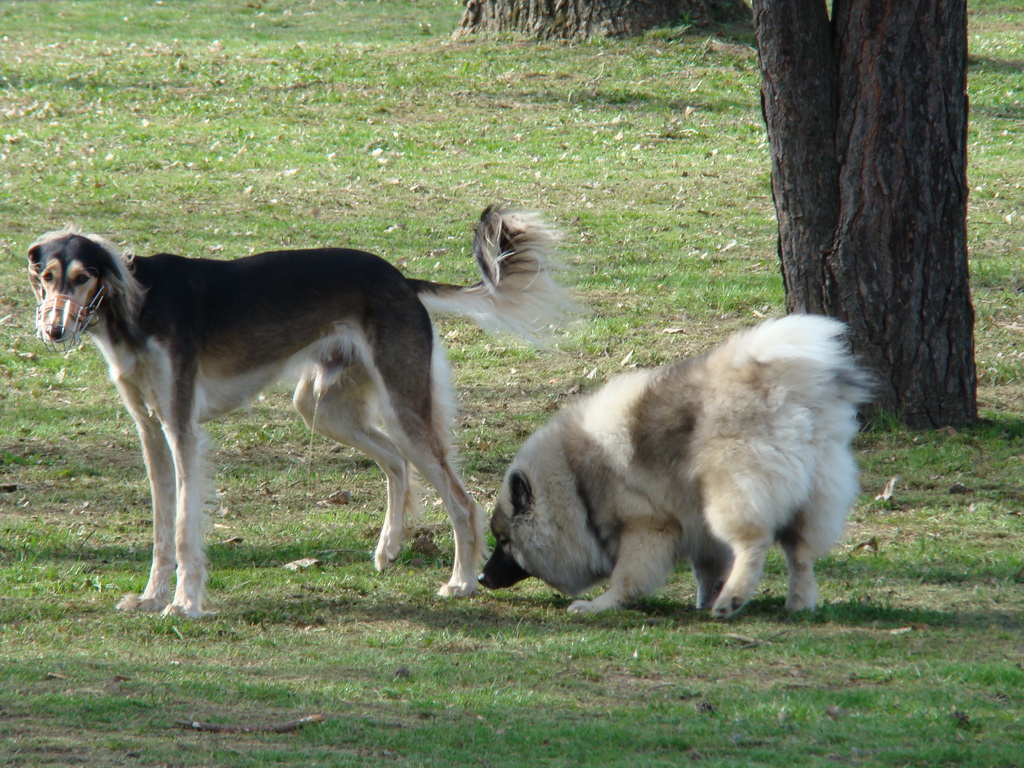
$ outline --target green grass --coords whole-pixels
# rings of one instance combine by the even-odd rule
[[[209,513],[210,601],[219,614],[199,622],[115,613],[120,595],[144,586],[151,538],[146,487],[135,431],[91,346],[60,358],[34,340],[23,254],[36,235],[72,220],[139,251],[230,257],[275,247],[338,244],[376,250],[416,277],[474,281],[468,235],[482,206],[502,200],[538,210],[563,230],[567,280],[591,311],[555,351],[539,352],[456,320],[441,321],[461,406],[456,432],[466,481],[483,506],[491,504],[505,466],[523,439],[566,399],[630,365],[651,365],[697,351],[783,306],[755,57],[748,32],[666,29],[635,40],[532,44],[512,39],[449,42],[461,6],[440,0],[365,2],[55,0],[0,4],[0,764],[55,765],[696,765],[1021,766],[1024,752],[1024,338],[1022,72],[1024,17],[1012,2],[970,2],[970,246],[983,423],[960,431],[910,432],[890,423],[869,424],[857,442],[864,488],[843,541],[818,567],[824,604],[814,615],[784,615],[785,564],[773,553],[760,593],[735,622],[715,622],[693,608],[694,584],[684,571],[637,608],[614,615],[569,616],[567,600],[538,582],[456,603],[434,596],[450,569],[453,543],[441,507],[427,494],[425,529],[437,547],[408,548],[392,571],[374,574],[371,560],[384,502],[384,477],[370,462],[305,431],[282,390],[212,425],[217,496]],[[282,723],[318,711],[329,720],[287,734],[194,732],[174,724],[181,719],[237,724]],[[317,556],[323,566],[292,574],[282,563]],[[352,493],[347,507],[322,503],[339,488]],[[891,500],[874,498],[899,475]]]

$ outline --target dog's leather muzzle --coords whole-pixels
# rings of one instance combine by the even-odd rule
[[[82,335],[94,320],[97,311],[105,295],[106,287],[102,285],[88,305],[82,305],[65,295],[60,294],[46,298],[36,308],[36,329],[38,337],[50,346],[71,349],[79,343]]]

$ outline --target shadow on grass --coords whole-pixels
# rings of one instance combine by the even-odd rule
[[[876,436],[904,433],[919,438],[931,438],[937,441],[973,439],[1024,439],[1024,419],[1009,415],[998,414],[985,418],[980,418],[972,424],[953,430],[917,430],[904,426],[895,414],[880,412],[874,414],[862,428],[861,435]]]
[[[431,628],[489,633],[513,631],[518,636],[548,633],[554,628],[621,630],[645,626],[677,627],[681,629],[718,627],[742,632],[745,625],[762,625],[765,621],[794,626],[858,628],[893,630],[908,627],[915,629],[955,629],[996,627],[1024,633],[1024,617],[1019,612],[983,609],[969,611],[895,607],[846,601],[823,606],[813,613],[786,614],[783,598],[757,599],[748,604],[740,615],[728,621],[712,619],[709,612],[668,602],[645,603],[631,610],[580,615],[566,613],[569,600],[561,597],[497,599],[486,594],[457,601],[424,594],[417,599],[404,595],[388,600],[371,590],[362,595],[350,589],[346,594],[291,594],[286,599],[248,597],[243,608],[225,605],[220,618],[260,626],[290,624],[301,627],[335,623],[388,624],[400,621]]]
[[[257,625],[293,624],[299,626],[323,625],[337,621],[386,622],[401,620],[437,628],[456,626],[508,627],[513,621],[520,627],[577,624],[592,628],[622,628],[645,624],[711,625],[740,627],[753,621],[774,621],[802,625],[832,625],[894,629],[908,626],[937,628],[994,627],[1024,632],[1024,613],[1008,609],[944,610],[922,607],[898,607],[868,598],[851,598],[825,604],[813,613],[786,614],[783,595],[754,598],[735,619],[725,622],[712,619],[707,611],[698,611],[692,604],[653,595],[626,611],[567,617],[563,614],[572,600],[550,591],[545,595],[523,591],[482,591],[477,597],[462,601],[437,597],[433,590],[447,579],[450,565],[443,557],[422,557],[406,551],[399,562],[398,584],[392,574],[377,575],[372,566],[372,542],[362,548],[350,540],[262,547],[213,545],[209,549],[213,583],[229,574],[250,573],[246,580],[263,579],[263,593],[232,597],[230,583],[223,588],[211,583],[208,596],[222,618]],[[150,557],[148,549],[134,551],[126,547],[85,545],[25,550],[20,558],[12,549],[5,553],[11,561],[35,565],[60,562],[77,564],[83,573],[107,578],[111,587],[114,571],[124,584],[126,563],[139,564],[130,568],[141,587]],[[285,576],[281,565],[309,555],[315,551],[325,564],[309,578]],[[961,584],[965,595],[978,583],[1007,582],[1006,572],[990,569],[973,571],[969,580],[938,579],[946,587]],[[907,580],[920,584],[920,574],[902,569],[885,580],[895,588]]]
[[[974,55],[968,56],[968,68],[969,72],[982,72],[998,74],[1013,74],[1024,73],[1024,60],[1006,59],[997,59]]]

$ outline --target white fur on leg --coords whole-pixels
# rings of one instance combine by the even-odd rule
[[[188,433],[171,436],[170,440],[175,463],[178,501],[175,525],[175,540],[177,567],[177,578],[173,600],[164,610],[164,615],[170,615],[193,618],[208,614],[202,607],[207,572],[207,562],[204,550],[203,535],[205,488],[205,479],[202,474],[203,456],[206,446],[206,435],[196,424]]]
[[[477,569],[483,558],[483,512],[469,495],[446,461],[441,468],[442,474],[435,486],[443,498],[453,526],[455,541],[455,559],[452,575],[448,583],[440,588],[438,594],[444,597],[467,597],[476,594],[479,586],[476,575]]]
[[[729,618],[741,609],[752,597],[763,574],[766,554],[773,540],[767,535],[763,540],[753,542],[737,550],[733,568],[720,594],[712,607],[712,615],[717,618]]]
[[[619,609],[632,604],[640,598],[653,592],[663,585],[674,564],[678,538],[661,529],[652,529],[637,524],[622,531],[619,548],[619,558],[609,577],[609,589],[592,601],[578,600],[569,605],[568,611],[576,613],[587,613]]]
[[[482,547],[483,533],[480,522],[485,516],[455,476],[450,467],[446,465],[443,470],[447,482],[443,481],[437,487],[444,500],[453,526],[455,541],[455,559],[452,575],[448,583],[439,588],[438,594],[443,597],[468,597],[476,594],[479,586],[476,574],[482,559]]]
[[[817,607],[818,597],[818,590],[814,573],[814,557],[804,542],[798,542],[792,545],[784,545],[789,573],[788,593],[785,608],[790,612],[805,610],[813,610]]]
[[[174,464],[170,448],[159,421],[145,406],[138,388],[133,383],[114,377],[119,391],[135,422],[142,446],[144,459],[151,490],[153,525],[153,554],[148,582],[141,595],[126,595],[117,605],[117,610],[155,612],[162,611],[171,600],[171,580],[176,568],[175,551],[176,484]]]
[[[400,485],[388,480],[388,509],[375,552],[375,566],[378,571],[383,571],[392,566],[400,554],[408,531],[413,523],[420,515],[419,503],[410,478],[410,468],[403,461],[404,467],[403,479]],[[398,516],[392,514],[393,507],[402,510]],[[395,486],[394,492],[391,486]]]
[[[485,515],[461,484],[447,463],[443,470],[448,482],[442,482],[438,489],[444,499],[453,527],[455,542],[455,559],[452,575],[448,583],[439,589],[438,594],[443,597],[467,597],[475,595],[478,591],[477,568],[482,563],[483,545],[482,521]]]
[[[129,594],[124,596],[116,605],[116,609],[122,611],[131,611],[158,612],[164,610],[169,600],[169,595],[165,597],[146,598],[142,596]]]
[[[593,600],[577,600],[571,603],[567,609],[568,612],[575,613],[594,613],[609,610],[618,610],[623,607],[608,591]]]

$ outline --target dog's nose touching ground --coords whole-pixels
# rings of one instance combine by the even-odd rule
[[[483,586],[490,589],[499,589],[509,587],[531,576],[499,543],[487,562],[478,578],[479,583]]]

